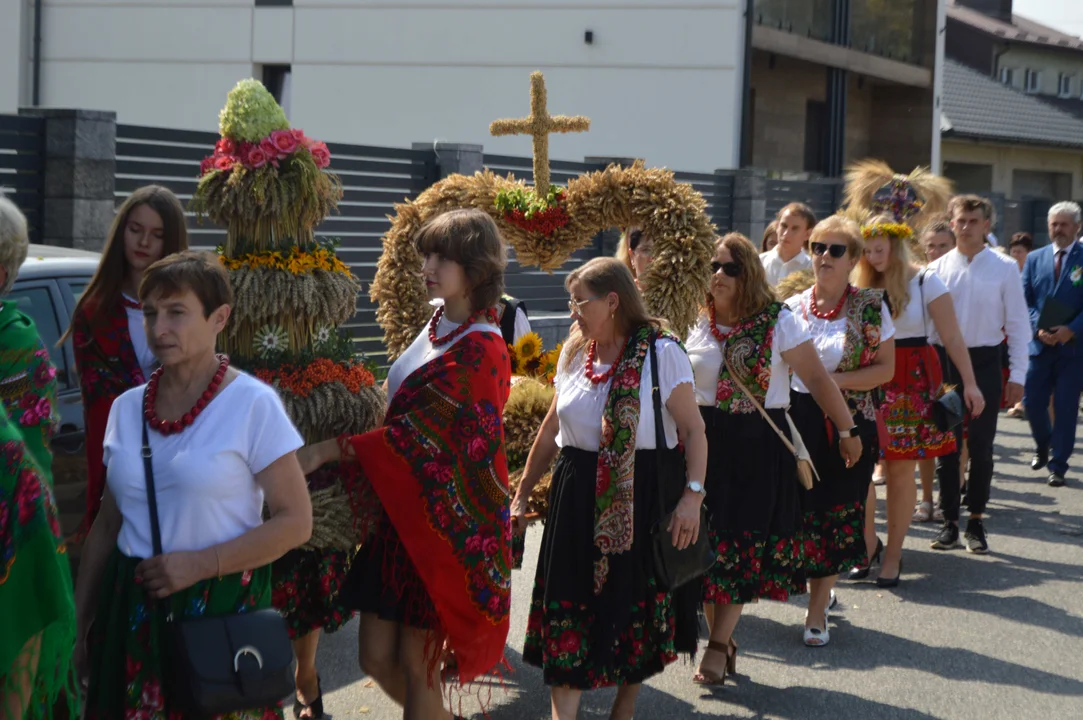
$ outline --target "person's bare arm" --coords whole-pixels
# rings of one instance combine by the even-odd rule
[[[867,366],[843,373],[835,372],[831,376],[840,389],[859,391],[868,391],[877,388],[891,380],[894,374],[895,357],[894,339],[890,338],[880,344],[872,363]]]
[[[681,383],[673,389],[666,403],[666,408],[674,419],[680,441],[684,444],[686,463],[687,480],[705,483],[708,449],[703,419],[696,401],[693,386],[689,383]],[[700,527],[700,507],[705,497],[703,493],[694,492],[686,487],[667,529],[672,533],[672,540],[675,547],[683,549],[696,542],[700,532],[707,530]],[[682,535],[683,530],[689,531]]]
[[[537,436],[528,455],[523,474],[515,496],[510,507],[514,530],[519,533],[526,531],[525,517],[530,496],[534,488],[544,473],[551,465],[559,450],[555,440],[559,430],[559,423],[556,410],[558,398],[555,394],[551,405],[541,425]]]

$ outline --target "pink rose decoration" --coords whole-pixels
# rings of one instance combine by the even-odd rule
[[[321,141],[313,143],[309,148],[314,160],[319,168],[327,168],[330,164],[331,155],[325,143]]]
[[[223,155],[234,155],[236,152],[236,145],[234,141],[227,137],[222,137],[215,146],[216,154]]]
[[[468,444],[467,453],[472,462],[479,462],[485,459],[488,453],[487,445],[484,439],[479,436],[474,436]]]
[[[299,143],[297,139],[291,131],[285,130],[273,131],[269,139],[276,149],[279,157],[284,157],[291,154],[297,150]]]
[[[293,129],[290,131],[294,137],[299,145],[307,147],[310,141],[305,135],[303,131],[299,129]]]
[[[467,551],[473,554],[479,553],[482,549],[482,541],[479,535],[474,535],[467,539],[466,546]]]
[[[266,164],[269,158],[267,154],[258,146],[254,146],[248,150],[248,152],[244,157],[246,166],[253,169],[256,169]]]
[[[267,137],[262,140],[259,145],[260,149],[266,154],[268,158],[276,158],[279,154],[276,146],[270,137]]]
[[[222,171],[227,171],[232,170],[237,163],[237,159],[231,155],[221,155],[216,158],[214,164],[215,169]]]
[[[493,537],[488,537],[482,544],[482,550],[486,557],[492,557],[497,553],[499,548],[498,541]]]

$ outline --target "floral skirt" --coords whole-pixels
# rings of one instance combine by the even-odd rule
[[[717,548],[718,560],[704,578],[702,585],[702,601],[709,604],[746,604],[761,598],[786,602],[790,595],[806,592],[802,550],[799,539],[801,529],[800,486],[796,477],[796,463],[775,432],[759,414],[729,414],[712,407],[701,407],[708,440],[708,461],[705,502],[712,515],[710,538]],[[782,410],[770,409],[768,414],[783,431],[789,429]]]
[[[936,352],[930,345],[912,346],[896,345],[895,351],[895,372],[893,378],[881,387],[884,399],[881,408],[889,439],[888,446],[880,449],[880,457],[886,460],[913,460],[943,456],[955,450],[954,434],[939,432],[932,419],[935,396],[942,382],[941,364]]]
[[[675,451],[639,450],[635,456],[633,549],[610,557],[610,569],[600,595],[593,593],[593,567],[599,552],[593,543],[595,495],[598,453],[564,447],[557,460],[550,493],[550,509],[544,528],[527,627],[523,662],[541,668],[547,685],[587,690],[606,686],[636,684],[659,673],[681,653],[694,654],[696,648],[698,589],[694,582],[674,594],[658,592],[652,566],[650,531],[658,509],[673,507],[684,488],[684,459]],[[673,480],[667,484],[667,498],[658,499],[659,472]]]
[[[302,637],[317,629],[331,634],[351,620],[352,614],[340,597],[340,591],[356,551],[327,551],[293,550],[272,564],[272,605],[283,614],[287,622],[291,639]]]
[[[141,559],[127,557],[114,550],[103,573],[98,609],[88,640],[90,676],[86,702],[86,720],[197,720],[170,708],[162,686],[163,666],[172,659],[161,654],[160,636],[165,608],[149,598],[135,579],[135,570]],[[271,607],[271,567],[265,567],[201,582],[170,597],[164,604],[179,619],[221,616]],[[282,718],[281,705],[221,715],[212,720],[272,720]]]
[[[791,415],[809,452],[819,477],[811,490],[801,490],[803,519],[802,540],[805,574],[811,578],[822,578],[841,574],[866,561],[866,549],[863,534],[867,495],[876,461],[879,456],[876,423],[859,416],[855,418],[863,450],[861,457],[852,467],[847,468],[839,450],[839,438],[833,431],[830,436],[823,412],[811,395],[794,391],[792,395]]]

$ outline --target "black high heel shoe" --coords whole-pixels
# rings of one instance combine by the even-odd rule
[[[310,709],[312,713],[311,717],[315,719],[319,719],[324,717],[324,712],[322,696],[322,688],[321,679],[317,675],[318,694],[316,699],[306,705],[295,697],[293,712],[294,717],[301,720],[301,713],[306,709]]]
[[[880,562],[884,546],[882,541],[878,536],[876,550],[871,557],[868,565],[854,567],[846,576],[846,579],[854,581],[866,579],[869,575],[871,570],[872,564]]]
[[[903,562],[900,558],[899,567],[899,573],[893,578],[878,577],[875,584],[880,588],[895,588],[900,584],[901,574],[903,570]]]

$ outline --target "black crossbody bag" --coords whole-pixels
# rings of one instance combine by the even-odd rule
[[[717,554],[709,541],[710,514],[705,504],[700,506],[700,526],[698,540],[683,550],[674,547],[671,532],[667,530],[675,509],[667,513],[663,510],[660,518],[651,531],[655,574],[659,589],[665,592],[672,592],[683,585],[704,575],[716,562]],[[651,365],[651,380],[656,452],[665,453],[668,448],[664,430],[656,345],[657,335],[652,335],[649,342],[649,353]],[[660,463],[657,475],[658,487],[657,502],[659,508],[664,508],[667,481]]]
[[[217,617],[175,620],[165,601],[159,601],[159,608],[166,613],[160,634],[164,692],[167,708],[195,715],[215,715],[259,708],[276,704],[295,691],[293,663],[294,656],[285,621],[275,609],[268,609]],[[147,421],[143,419],[142,454],[145,472],[154,554],[162,555],[162,546]]]

